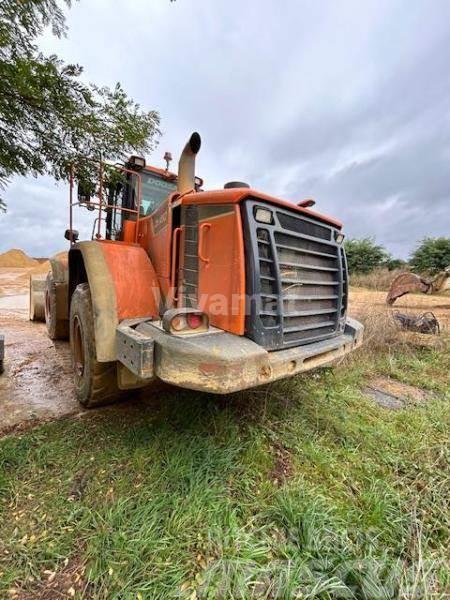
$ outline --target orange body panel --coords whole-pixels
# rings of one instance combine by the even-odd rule
[[[124,219],[122,229],[122,241],[129,243],[134,243],[135,238],[136,226],[136,221],[128,219]]]
[[[199,275],[198,294],[199,308],[208,314],[211,324],[226,331],[239,335],[243,335],[245,326],[245,266],[242,225],[240,211],[238,206],[232,204],[224,207],[224,213],[216,216],[200,218],[199,225]]]
[[[159,307],[160,295],[157,277],[151,262],[145,250],[140,245],[104,241],[100,241],[105,259],[113,280],[116,294],[117,316],[119,320],[130,318],[151,316],[156,318],[159,314]]]
[[[172,220],[172,209],[168,198],[151,216],[140,220],[138,238],[140,245],[147,250],[154,266],[163,295],[165,296],[169,293],[171,258]]]
[[[306,208],[298,206],[294,203],[276,198],[252,189],[244,188],[235,188],[213,191],[208,191],[192,194],[188,194],[181,196],[180,200],[182,204],[194,204],[198,205],[221,204],[236,204],[242,201],[245,197],[251,196],[268,202],[276,206],[280,206],[301,213],[307,217],[311,217],[341,229],[343,224],[339,221]]]

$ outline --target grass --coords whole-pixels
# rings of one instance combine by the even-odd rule
[[[450,586],[448,563],[450,468],[449,430],[450,422],[449,350],[413,349],[404,346],[394,351],[363,353],[332,370],[324,370],[227,398],[180,391],[148,401],[93,412],[81,419],[55,422],[0,441],[0,597],[33,598],[234,598],[445,598]],[[398,412],[382,409],[363,396],[361,389],[371,376],[387,375],[432,392],[430,401]]]
[[[395,277],[402,273],[409,271],[406,268],[389,270],[384,267],[378,267],[367,273],[357,273],[351,274],[350,281],[351,285],[357,287],[361,287],[377,291],[385,291],[389,290],[391,284]]]

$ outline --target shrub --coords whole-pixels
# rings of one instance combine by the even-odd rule
[[[368,273],[375,268],[383,265],[390,257],[385,248],[375,243],[374,239],[370,238],[364,238],[362,239],[349,239],[345,241],[345,249],[347,257],[348,267],[350,273]]]
[[[432,275],[437,273],[443,270],[450,265],[450,237],[441,237],[437,238],[424,238],[413,254],[410,263],[414,270],[418,272],[426,272]]]

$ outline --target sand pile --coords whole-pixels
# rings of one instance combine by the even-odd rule
[[[32,273],[37,274],[44,274],[48,272],[51,268],[49,259],[35,259],[39,263],[33,268]],[[64,258],[67,262],[68,255],[68,251],[62,251],[52,256],[52,258],[62,260],[64,261]]]
[[[0,267],[19,268],[31,268],[35,267],[39,265],[38,261],[30,257],[25,253],[21,250],[17,249],[12,249],[0,255]]]

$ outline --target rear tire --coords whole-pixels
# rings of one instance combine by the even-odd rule
[[[44,306],[45,300],[45,279],[41,276],[31,275],[29,285],[29,321],[45,321],[45,310]]]
[[[117,369],[116,362],[98,362],[96,354],[93,313],[90,290],[87,282],[77,286],[71,298],[70,319],[70,342],[74,375],[74,381],[77,398],[82,405],[88,408],[95,407],[114,402],[120,398],[120,391],[117,385]]]
[[[69,322],[65,319],[57,319],[57,305],[56,286],[54,281],[53,274],[49,272],[46,279],[44,307],[45,313],[45,319],[48,335],[52,340],[63,339],[68,339],[69,335]]]

